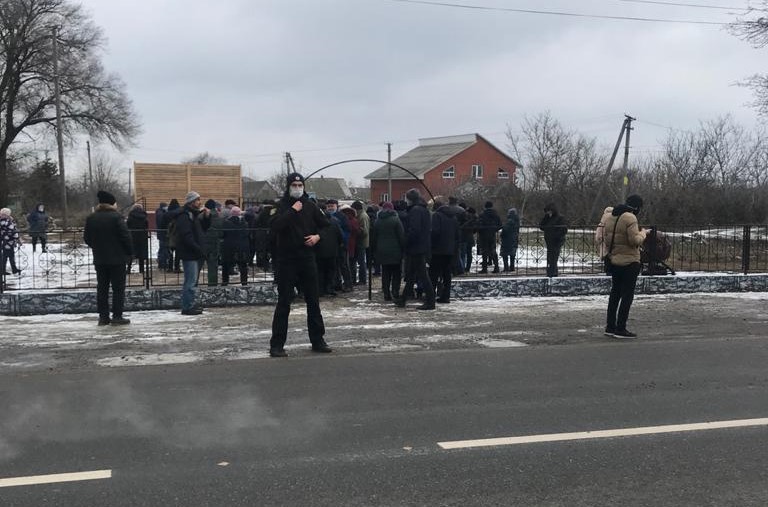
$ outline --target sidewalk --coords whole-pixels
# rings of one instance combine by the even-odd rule
[[[610,278],[606,276],[567,276],[555,278],[537,277],[503,277],[462,276],[454,279],[451,293],[456,300],[481,297],[566,296],[608,295],[610,288]],[[682,274],[675,276],[641,276],[638,281],[637,294],[655,294],[709,292],[768,292],[768,274],[743,275],[739,274]],[[96,311],[96,289],[79,290],[6,292],[0,295],[0,315],[33,315],[55,313],[87,313]],[[209,287],[203,286],[199,287],[199,300],[205,308],[272,304],[276,303],[276,288],[270,281],[245,286]],[[180,303],[180,287],[145,289],[129,289],[126,293],[126,311],[177,309]],[[380,277],[373,277],[374,293],[378,293]],[[367,286],[356,286],[356,294],[368,293]]]
[[[56,314],[21,317],[0,316],[3,333],[0,343],[0,371],[18,371],[169,364],[234,360],[280,360],[267,358],[273,306],[259,305],[207,309],[201,316],[182,316],[177,310],[133,311],[125,315],[132,320],[131,325],[98,327],[95,313],[69,315]],[[323,299],[321,303],[326,326],[326,339],[338,355],[476,348],[503,348],[578,344],[610,346],[629,345],[603,336],[606,301],[606,296],[457,299],[432,311],[417,311],[416,302],[401,310],[376,295],[373,301],[367,301],[367,292],[360,291],[345,296]],[[712,338],[766,338],[768,292],[748,293],[641,295],[636,298],[629,324],[630,329],[638,333],[640,340],[692,340]],[[306,311],[301,300],[293,304],[287,349],[291,356],[287,360],[324,360],[311,352],[306,332]]]

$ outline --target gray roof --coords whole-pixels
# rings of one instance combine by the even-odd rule
[[[433,168],[465,150],[475,144],[475,140],[470,142],[448,143],[450,144],[421,145],[396,158],[392,162],[401,166],[407,169],[420,178],[426,173]],[[365,176],[366,179],[388,179],[388,165],[383,165],[378,169]],[[393,165],[392,168],[392,179],[413,179],[409,174]]]
[[[346,181],[342,178],[313,177],[305,181],[305,190],[309,193],[314,193],[317,199],[327,199],[331,198],[340,199],[350,199],[352,195],[350,190],[347,185]]]
[[[273,200],[279,197],[279,192],[267,181],[258,181],[247,177],[242,177],[243,195],[243,199],[247,202],[261,202],[267,200]]]

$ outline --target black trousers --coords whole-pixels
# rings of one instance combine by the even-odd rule
[[[270,348],[283,348],[287,340],[288,322],[292,300],[295,296],[294,287],[298,287],[302,293],[307,307],[307,324],[310,341],[313,345],[318,345],[323,342],[325,328],[319,304],[319,293],[317,265],[314,256],[289,259],[277,259],[279,275],[277,279],[278,295],[278,300],[273,317]]]
[[[401,263],[397,264],[389,265],[382,265],[382,291],[385,297],[390,298],[400,298],[400,291],[402,274]]]
[[[450,300],[450,291],[452,279],[453,261],[453,256],[449,255],[434,255],[433,253],[430,263],[429,273],[431,281],[436,290],[439,285],[440,289],[438,296],[441,300],[446,301]]]
[[[608,328],[612,328],[618,330],[625,330],[630,310],[634,297],[637,279],[641,271],[641,263],[633,263],[627,266],[613,266],[612,279],[612,284],[608,307],[606,324]]]
[[[320,294],[328,294],[335,291],[336,275],[337,271],[336,270],[337,260],[335,256],[328,258],[317,258],[318,275],[319,283],[319,288]]]
[[[110,311],[108,298],[110,285],[111,285],[113,294],[112,305],[112,313],[113,317],[118,318],[122,316],[124,308],[126,279],[126,273],[124,264],[113,265],[99,264],[95,266],[97,278],[97,308],[100,319],[105,320],[109,318]]]
[[[548,277],[557,277],[559,273],[558,272],[558,260],[561,252],[562,244],[558,244],[554,245],[547,245],[547,251],[546,255],[547,259],[547,265],[546,269]]]
[[[482,270],[487,270],[488,265],[492,264],[497,271],[499,266],[498,255],[496,248],[496,241],[495,236],[490,238],[480,238],[479,242],[479,246],[482,256],[482,264],[481,266]]]
[[[425,304],[434,306],[436,297],[434,288],[428,274],[426,264],[426,255],[422,254],[416,255],[407,255],[405,262],[405,286],[401,296],[404,301],[409,294],[413,294],[414,283],[418,282],[420,284],[425,296]]]
[[[241,285],[247,285],[248,279],[248,270],[249,268],[247,259],[244,255],[243,258],[236,261],[234,260],[222,263],[222,285],[228,285],[230,274],[235,266],[237,266]]]

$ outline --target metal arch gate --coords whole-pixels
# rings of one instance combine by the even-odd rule
[[[375,159],[350,159],[333,163],[322,167],[314,171],[305,177],[306,181],[316,174],[329,168],[343,164],[361,162],[370,162],[384,164],[393,166],[406,172],[424,188],[432,200],[434,200],[434,196],[425,183],[409,170],[399,164]],[[367,259],[368,277],[368,297],[369,301],[372,300],[372,265]]]

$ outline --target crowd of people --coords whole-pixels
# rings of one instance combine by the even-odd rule
[[[515,271],[521,219],[515,207],[509,209],[503,222],[492,201],[485,202],[481,214],[452,196],[445,203],[439,198],[428,204],[417,187],[406,192],[405,200],[367,205],[360,201],[341,205],[334,199],[317,202],[304,191],[304,177],[297,172],[287,176],[285,192],[280,200],[242,210],[232,198],[221,204],[211,198],[204,202],[196,191],[190,191],[181,203],[175,199],[160,204],[155,214],[158,240],[157,268],[183,274],[181,314],[198,316],[203,310],[197,302],[196,289],[203,266],[207,266],[207,285],[228,285],[235,274],[242,286],[247,285],[250,267],[273,271],[278,293],[270,355],[283,358],[291,302],[300,294],[307,306],[307,326],[313,350],[329,353],[318,299],[352,291],[355,285],[366,285],[369,269],[380,276],[383,300],[404,308],[409,300],[421,299],[418,310],[434,310],[437,303],[450,304],[452,277],[470,271],[475,246],[481,258],[479,273]],[[149,269],[149,219],[141,203],[132,206],[126,218],[119,213],[113,194],[99,190],[97,207],[85,222],[84,241],[92,248],[97,277],[97,302],[100,325],[130,323],[123,315],[126,279],[135,261],[141,274]],[[647,232],[639,227],[636,216],[643,204],[640,196],[630,196],[625,203],[606,209],[595,237],[613,277],[605,334],[623,338],[636,336],[625,328],[641,265],[639,255]],[[547,277],[558,277],[557,265],[567,232],[567,222],[554,204],[547,204],[540,225],[547,247]],[[9,208],[0,209],[0,258],[5,275],[20,273],[14,254],[22,240]],[[27,217],[34,252],[38,242],[45,253],[49,219],[41,203]],[[111,313],[107,298],[111,286],[113,294]]]

